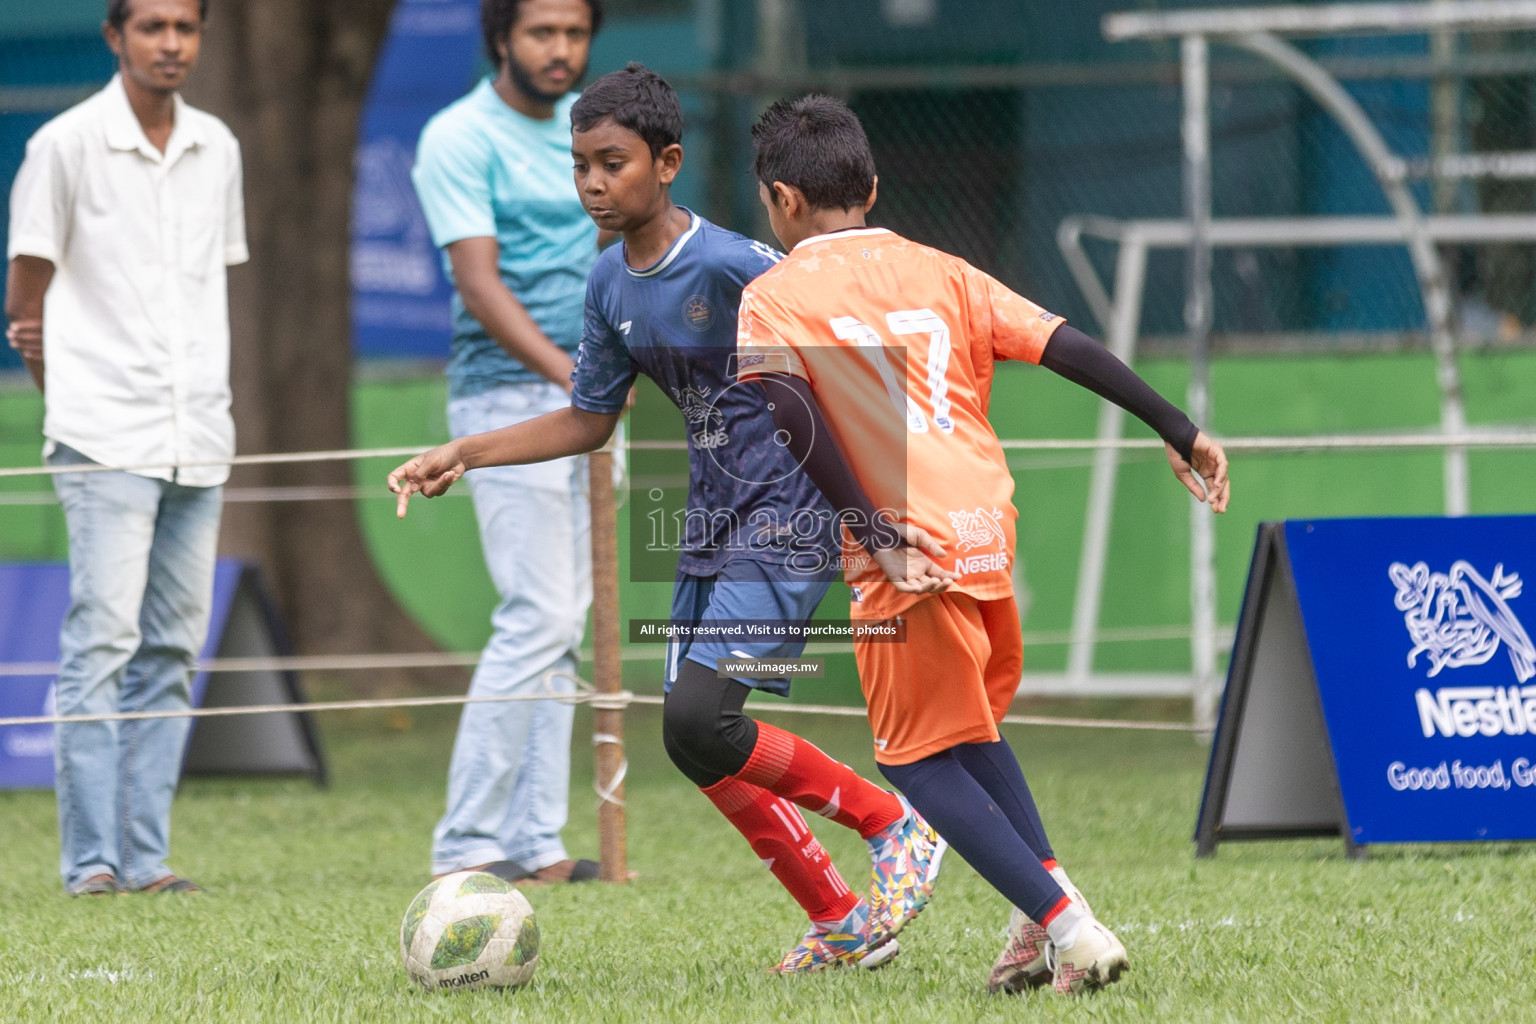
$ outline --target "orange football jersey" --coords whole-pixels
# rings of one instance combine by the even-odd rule
[[[805,240],[744,290],[738,322],[738,377],[744,380],[782,372],[805,378],[852,471],[875,506],[928,531],[947,551],[943,566],[961,574],[954,588],[982,601],[1011,597],[1017,511],[1012,504],[1013,483],[1000,443],[987,418],[995,361],[1012,358],[1037,363],[1051,334],[1063,321],[960,259],[875,227],[837,232]],[[918,598],[897,592],[844,531],[849,583],[854,586],[854,617],[883,618],[898,614]]]

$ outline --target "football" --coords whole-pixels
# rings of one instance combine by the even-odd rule
[[[400,950],[406,971],[415,982],[430,991],[455,991],[491,987],[514,988],[529,982],[538,964],[539,932],[532,907],[521,892],[505,880],[484,872],[462,871],[432,881],[410,903],[401,925]]]

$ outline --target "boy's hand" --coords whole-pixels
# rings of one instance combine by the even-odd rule
[[[1227,508],[1230,492],[1228,476],[1228,463],[1223,447],[1203,433],[1199,432],[1195,441],[1189,461],[1184,460],[1171,445],[1166,445],[1168,459],[1175,475],[1198,500],[1208,503],[1214,513],[1223,513]]]
[[[948,589],[952,583],[960,578],[959,574],[939,567],[934,560],[944,557],[945,551],[924,529],[905,523],[889,523],[889,527],[895,530],[903,540],[903,546],[875,551],[872,556],[877,565],[899,592],[924,594],[941,592]]]
[[[397,494],[397,518],[405,518],[410,496],[418,492],[428,498],[439,496],[447,491],[466,471],[457,442],[450,442],[415,457],[395,469],[388,475],[388,484],[391,491]]]

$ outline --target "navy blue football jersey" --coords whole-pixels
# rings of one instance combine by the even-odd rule
[[[776,429],[761,385],[734,380],[737,312],[743,287],[782,258],[773,248],[717,226],[689,211],[690,226],[655,264],[639,271],[626,265],[622,245],[610,246],[600,257],[588,280],[583,336],[576,362],[572,405],[589,412],[619,413],[638,374],[649,376],[683,412],[688,438],[690,482],[678,571],[694,575],[713,575],[732,558],[743,556],[793,567],[796,574],[837,564],[839,539],[831,508],[783,445],[775,442]]]

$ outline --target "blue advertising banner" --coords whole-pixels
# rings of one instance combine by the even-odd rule
[[[54,664],[59,658],[59,630],[69,606],[69,566],[59,563],[21,563],[0,566],[0,632],[0,662]],[[44,788],[53,786],[53,725],[0,726],[0,788]],[[11,677],[0,680],[0,718],[54,715],[54,673]],[[213,607],[203,657],[210,657],[217,650],[241,568],[238,562],[221,560],[216,568]],[[193,705],[200,705],[209,675],[200,672],[193,681]]]
[[[1523,619],[1536,625],[1536,603],[1522,616],[1523,580],[1536,581],[1536,517],[1470,517],[1455,519],[1366,519],[1287,522],[1285,538],[1351,836],[1355,843],[1536,838],[1536,651]]]
[[[1221,710],[1196,835],[1200,855],[1210,855],[1221,840],[1336,834],[1352,853],[1371,843],[1536,839],[1536,651],[1526,621],[1536,622],[1536,608],[1522,605],[1523,582],[1536,574],[1536,517],[1465,517],[1294,521],[1260,526]]]
[[[0,565],[0,663],[49,668],[37,674],[0,677],[0,718],[49,716],[55,714],[54,666],[59,659],[59,630],[69,606],[69,569],[65,563],[14,563]],[[212,772],[304,772],[323,782],[324,768],[317,739],[305,715],[289,714],[205,719],[190,733],[184,770]],[[221,558],[216,566],[210,624],[201,658],[281,654],[288,653],[253,567],[237,560]],[[0,726],[0,789],[52,788],[54,777],[54,726],[46,724]],[[294,703],[303,698],[291,677],[274,686],[275,673],[254,671],[215,676],[199,671],[192,681],[192,707],[206,707],[256,703]]]
[[[68,603],[68,572],[66,566],[22,563],[0,567],[0,649],[0,661],[13,664],[55,664],[58,658],[58,635]],[[51,787],[53,776],[53,726],[0,727],[0,788]],[[54,713],[53,674],[33,676],[13,676],[0,679],[0,716],[11,717],[50,715]]]
[[[481,35],[478,0],[400,0],[393,13],[390,30],[377,64],[361,120],[353,200],[351,260],[353,342],[357,355],[441,359],[448,357],[451,288],[443,272],[440,253],[432,243],[409,176],[420,132],[431,115],[469,91],[480,69]]]

